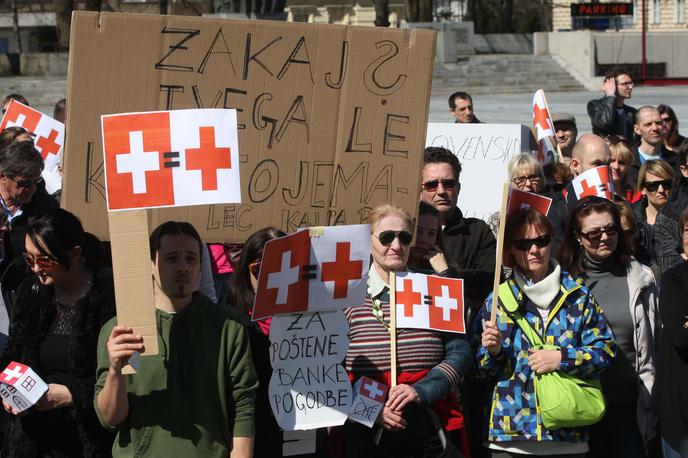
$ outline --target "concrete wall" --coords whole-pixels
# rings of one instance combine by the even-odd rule
[[[558,56],[576,73],[578,73],[582,78],[587,79],[594,77],[595,64],[593,32],[588,31],[577,31],[573,32],[539,32],[535,34],[534,45],[534,54],[538,55],[551,54]]]
[[[67,75],[68,61],[68,53],[27,53],[19,55],[19,61],[21,76],[46,76],[50,77]],[[12,75],[12,70],[8,56],[5,54],[0,54],[0,76],[7,76]]]
[[[483,54],[533,54],[533,34],[476,34],[474,37],[474,48],[476,53]]]

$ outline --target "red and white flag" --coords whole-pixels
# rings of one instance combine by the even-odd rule
[[[550,139],[555,136],[555,130],[544,92],[544,90],[540,89],[535,92],[533,99],[533,125],[536,129],[538,146],[537,159],[542,163],[546,163],[549,157],[556,157],[556,153]]]
[[[510,188],[507,207],[507,217],[522,208],[532,208],[545,216],[547,216],[552,203],[552,199],[544,196],[512,188]]]
[[[23,127],[33,136],[34,144],[44,160],[44,170],[42,174],[46,184],[46,190],[51,194],[61,189],[62,178],[58,168],[62,161],[64,138],[64,124],[41,112],[23,104],[15,100],[11,100],[0,124],[0,131],[13,126]]]
[[[367,287],[370,253],[370,225],[351,225],[313,228],[299,231],[295,233],[266,243],[261,261],[252,319],[257,320],[278,314],[305,311],[315,311],[339,309],[364,304]]]
[[[614,190],[610,166],[599,166],[588,170],[577,176],[572,182],[575,193],[578,200],[588,196],[599,196],[613,201],[614,195]]]
[[[395,274],[396,323],[398,328],[406,328],[429,329],[448,332],[465,333],[463,286],[463,280],[416,273],[404,272]]]
[[[240,203],[241,197],[236,110],[214,109],[195,109],[138,113],[132,113],[101,116],[108,210],[228,203]]]

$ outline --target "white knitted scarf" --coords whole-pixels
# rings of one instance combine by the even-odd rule
[[[561,269],[556,260],[551,259],[549,268],[553,268],[550,274],[537,283],[533,283],[532,280],[525,278],[518,269],[514,269],[514,278],[519,287],[539,309],[549,309],[553,300],[557,295],[560,289],[560,281]]]

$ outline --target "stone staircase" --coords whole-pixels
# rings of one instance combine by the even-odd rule
[[[481,94],[498,93],[502,94],[534,92],[538,89],[543,89],[547,92],[558,92],[581,91],[586,89],[558,63],[551,56],[518,54],[494,54],[461,57],[457,64],[447,64],[436,62],[434,67],[432,92],[433,96],[449,95],[456,91],[464,91],[470,94]]]
[[[11,93],[18,93],[26,97],[31,106],[47,114],[52,115],[55,103],[61,99],[66,97],[66,77],[0,77],[0,102],[6,96]]]

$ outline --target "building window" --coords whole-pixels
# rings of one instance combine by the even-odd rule
[[[661,20],[660,1],[661,0],[653,0],[653,24],[660,24]]]
[[[676,9],[677,7],[676,16],[676,22],[680,24],[686,23],[685,22],[685,0],[677,0],[676,3]]]

